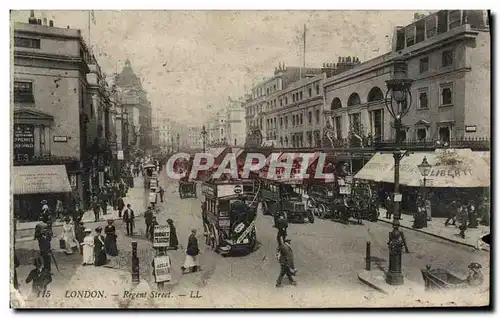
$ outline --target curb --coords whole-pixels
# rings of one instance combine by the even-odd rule
[[[363,283],[374,289],[383,294],[388,295],[389,293],[383,289],[379,287],[374,284],[363,278],[362,277],[361,273],[358,273],[358,279]]]
[[[472,244],[452,239],[422,230],[400,224],[400,227],[403,228],[408,229],[419,232],[438,238],[442,239],[446,241],[466,246],[471,247],[472,247],[477,250],[476,246]],[[379,218],[378,220],[385,223],[390,224],[394,223],[393,222]],[[488,250],[482,249],[479,250],[483,251],[487,251]]]

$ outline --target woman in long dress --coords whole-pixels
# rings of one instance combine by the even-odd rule
[[[76,242],[76,237],[74,229],[74,226],[71,221],[69,217],[66,217],[62,229],[61,239],[65,241],[65,245],[66,249],[65,252],[68,256],[69,255],[73,254],[73,248],[77,247],[78,251],[79,250],[79,246]]]
[[[81,244],[83,247],[83,265],[93,265],[95,261],[94,254],[94,237],[90,234],[93,232],[89,229],[85,229],[84,232],[85,232],[85,236],[82,243]]]
[[[173,223],[173,221],[172,219],[168,219],[167,222],[169,226],[170,230],[169,249],[176,250],[178,249],[178,246],[179,244],[176,232],[176,229]]]
[[[101,234],[102,232],[102,227],[98,226],[95,230],[97,234],[94,238],[94,248],[95,262],[95,266],[100,266],[105,265],[107,261],[104,238]]]
[[[106,253],[110,255],[111,256],[118,256],[117,241],[116,229],[113,224],[113,220],[111,218],[109,221],[108,219],[108,224],[105,228],[104,231],[106,235],[105,240],[105,247]]]
[[[197,231],[193,228],[191,235],[189,236],[188,243],[186,251],[186,258],[184,264],[181,268],[183,274],[191,272],[195,272],[199,270],[200,268],[198,259],[199,251],[198,244],[196,236]]]

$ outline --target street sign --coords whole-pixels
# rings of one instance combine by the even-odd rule
[[[167,247],[169,246],[170,238],[170,227],[167,225],[157,225],[154,227],[153,240],[153,246],[154,248],[159,247]]]
[[[123,150],[118,150],[117,153],[117,159],[120,160],[124,160],[124,155]]]
[[[170,263],[171,265],[170,261],[169,256],[158,256],[153,259],[154,268],[154,274],[156,283],[164,282],[169,281],[171,280]]]

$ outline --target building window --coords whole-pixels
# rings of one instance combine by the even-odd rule
[[[309,111],[308,114],[308,123],[311,124],[312,124],[312,111]]]
[[[316,85],[316,95],[319,95],[320,93],[320,86],[318,85]]]
[[[461,10],[452,10],[454,11],[449,11],[449,30],[450,30],[457,27],[461,25]]]
[[[396,32],[396,51],[399,51],[404,49],[405,47],[405,29],[403,28],[398,28]]]
[[[439,34],[444,33],[448,31],[448,11],[446,10],[441,10],[443,11],[438,11],[437,16],[437,21],[438,19],[437,26],[437,33]]]
[[[436,34],[437,28],[437,24],[436,15],[433,15],[425,19],[426,32],[427,38],[431,38]]]
[[[283,125],[283,117],[281,117],[280,120],[280,126],[282,129]]]
[[[303,125],[303,115],[301,112],[300,117],[300,125]]]
[[[27,38],[19,37],[14,37],[14,46],[17,47],[31,48],[40,49],[40,39]]]
[[[282,99],[278,100],[280,101],[280,106],[283,106],[283,100]]]
[[[453,87],[450,85],[442,87],[441,88],[441,104],[442,106],[451,105],[453,104]]]
[[[296,126],[295,125],[295,115],[292,115],[292,127]]]
[[[453,51],[451,48],[450,50],[446,50],[442,52],[442,67],[446,67],[452,65],[453,63]]]
[[[342,117],[340,116],[338,116],[334,118],[335,124],[335,133],[337,138],[342,138]]]
[[[419,63],[419,67],[420,73],[423,73],[428,71],[429,69],[429,57],[425,57],[425,58],[420,59]]]
[[[303,93],[301,90],[299,93],[299,100],[302,100],[303,98]]]
[[[444,143],[445,142],[449,143],[451,138],[451,127],[448,125],[444,126],[439,127],[438,132],[439,136],[439,140]]]
[[[406,28],[406,47],[409,47],[415,44],[415,34],[416,32],[415,25],[411,25]]]
[[[422,142],[426,140],[427,136],[427,129],[423,127],[421,128],[417,128],[417,140],[420,142]]]
[[[34,103],[33,87],[33,83],[32,82],[20,81],[14,81],[14,102],[21,103]]]
[[[418,108],[421,109],[428,109],[429,105],[428,100],[428,89],[424,89],[419,91],[419,99]]]
[[[288,116],[285,116],[285,129],[288,128]]]
[[[349,114],[349,120],[350,130],[354,131],[359,133],[361,128],[361,114],[359,113],[352,113],[354,114]]]
[[[313,145],[313,135],[311,131],[308,131],[307,134],[307,138],[309,147],[312,147]]]
[[[316,123],[319,123],[320,121],[320,110],[318,109],[316,109],[315,113],[316,111]]]
[[[312,89],[310,86],[308,89],[308,97],[311,97],[312,95]]]
[[[296,98],[295,99],[295,94],[292,94],[292,102],[295,102]]]
[[[285,105],[289,104],[288,103],[288,99],[289,98],[285,97]]]
[[[425,40],[425,20],[421,20],[416,23],[416,44]]]

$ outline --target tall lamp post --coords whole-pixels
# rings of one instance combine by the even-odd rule
[[[393,194],[394,206],[393,230],[389,235],[389,270],[386,276],[386,282],[391,285],[402,285],[404,282],[402,271],[402,250],[406,245],[403,234],[399,231],[400,207],[402,196],[399,192],[400,162],[403,157],[407,155],[408,151],[401,149],[402,135],[402,119],[408,112],[412,104],[411,87],[413,80],[407,78],[407,63],[404,58],[398,57],[393,62],[393,67],[392,78],[386,81],[387,91],[385,98],[385,106],[394,121],[395,135],[395,151],[393,152],[394,162],[394,196]]]
[[[177,138],[176,136],[177,142],[177,152],[179,152],[180,146],[180,136],[178,132],[177,134]]]
[[[426,157],[424,157],[422,162],[421,164],[417,166],[420,172],[423,177],[423,186],[424,188],[423,195],[424,203],[427,198],[427,190],[426,186],[427,176],[431,167],[431,166],[428,162]]]
[[[206,130],[205,125],[203,125],[202,128],[201,132],[203,144],[203,151],[205,154],[206,150],[206,135],[208,134]]]

